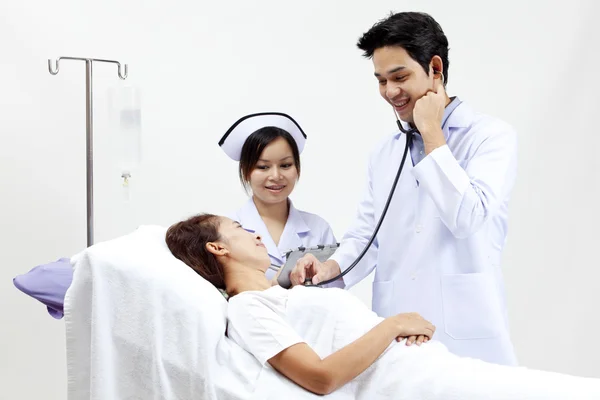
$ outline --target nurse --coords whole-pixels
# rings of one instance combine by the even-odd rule
[[[330,226],[324,219],[317,215],[297,209],[290,198],[300,174],[301,169],[300,156],[303,150],[307,137],[298,123],[290,116],[284,113],[269,112],[246,115],[235,122],[227,131],[219,142],[221,149],[233,160],[239,163],[239,175],[242,184],[251,195],[246,203],[228,217],[238,222],[247,230],[259,234],[268,251],[271,260],[272,268],[267,271],[267,278],[274,279],[277,270],[285,263],[287,251],[301,247],[310,247],[322,244],[336,244],[336,239]]]
[[[408,312],[417,312],[435,325],[437,338],[455,354],[499,364],[516,365],[516,359],[510,337],[500,257],[506,242],[509,198],[516,178],[517,154],[517,136],[513,128],[503,121],[476,111],[464,100],[446,95],[445,86],[449,76],[448,41],[440,26],[432,17],[424,13],[404,12],[393,15],[376,24],[359,39],[358,46],[373,62],[374,74],[381,96],[394,110],[405,133],[398,131],[384,138],[373,150],[368,165],[368,181],[353,224],[343,238],[339,248],[329,261],[321,263],[309,255],[299,260],[290,277],[293,285],[302,284],[306,275],[315,283],[333,279],[349,267],[366,246],[380,218],[401,161],[408,138],[410,151],[384,221],[374,242],[362,262],[340,279],[348,289],[375,270],[372,302],[374,311],[382,317]]]

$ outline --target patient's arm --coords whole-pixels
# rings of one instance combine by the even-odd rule
[[[329,394],[349,382],[369,367],[397,337],[423,334],[432,337],[435,327],[416,314],[402,314],[386,319],[355,341],[322,360],[306,343],[299,343],[287,348],[267,361],[278,371],[299,385],[312,392],[319,394]]]

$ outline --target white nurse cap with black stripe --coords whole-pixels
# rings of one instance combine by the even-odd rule
[[[228,156],[236,161],[240,161],[242,148],[247,139],[251,134],[264,127],[276,127],[287,131],[296,142],[300,154],[303,150],[307,137],[298,123],[291,117],[285,113],[273,112],[265,112],[246,115],[235,122],[226,132],[219,142],[219,145]]]

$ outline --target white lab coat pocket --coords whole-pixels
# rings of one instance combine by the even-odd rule
[[[493,278],[490,274],[482,273],[461,274],[443,275],[441,279],[445,332],[451,337],[458,340],[473,339],[488,339],[500,335],[502,324],[502,314]]]
[[[393,289],[394,285],[393,281],[373,281],[373,291],[372,308],[375,313],[381,317],[388,317],[390,316],[394,300],[393,295]]]

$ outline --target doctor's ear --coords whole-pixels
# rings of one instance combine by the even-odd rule
[[[434,56],[431,61],[430,66],[431,70],[429,71],[434,75],[434,79],[441,79],[443,84],[445,85],[444,68],[443,62],[439,56]]]
[[[216,256],[223,256],[228,254],[229,252],[227,248],[222,244],[217,242],[208,242],[205,246],[208,252]]]

